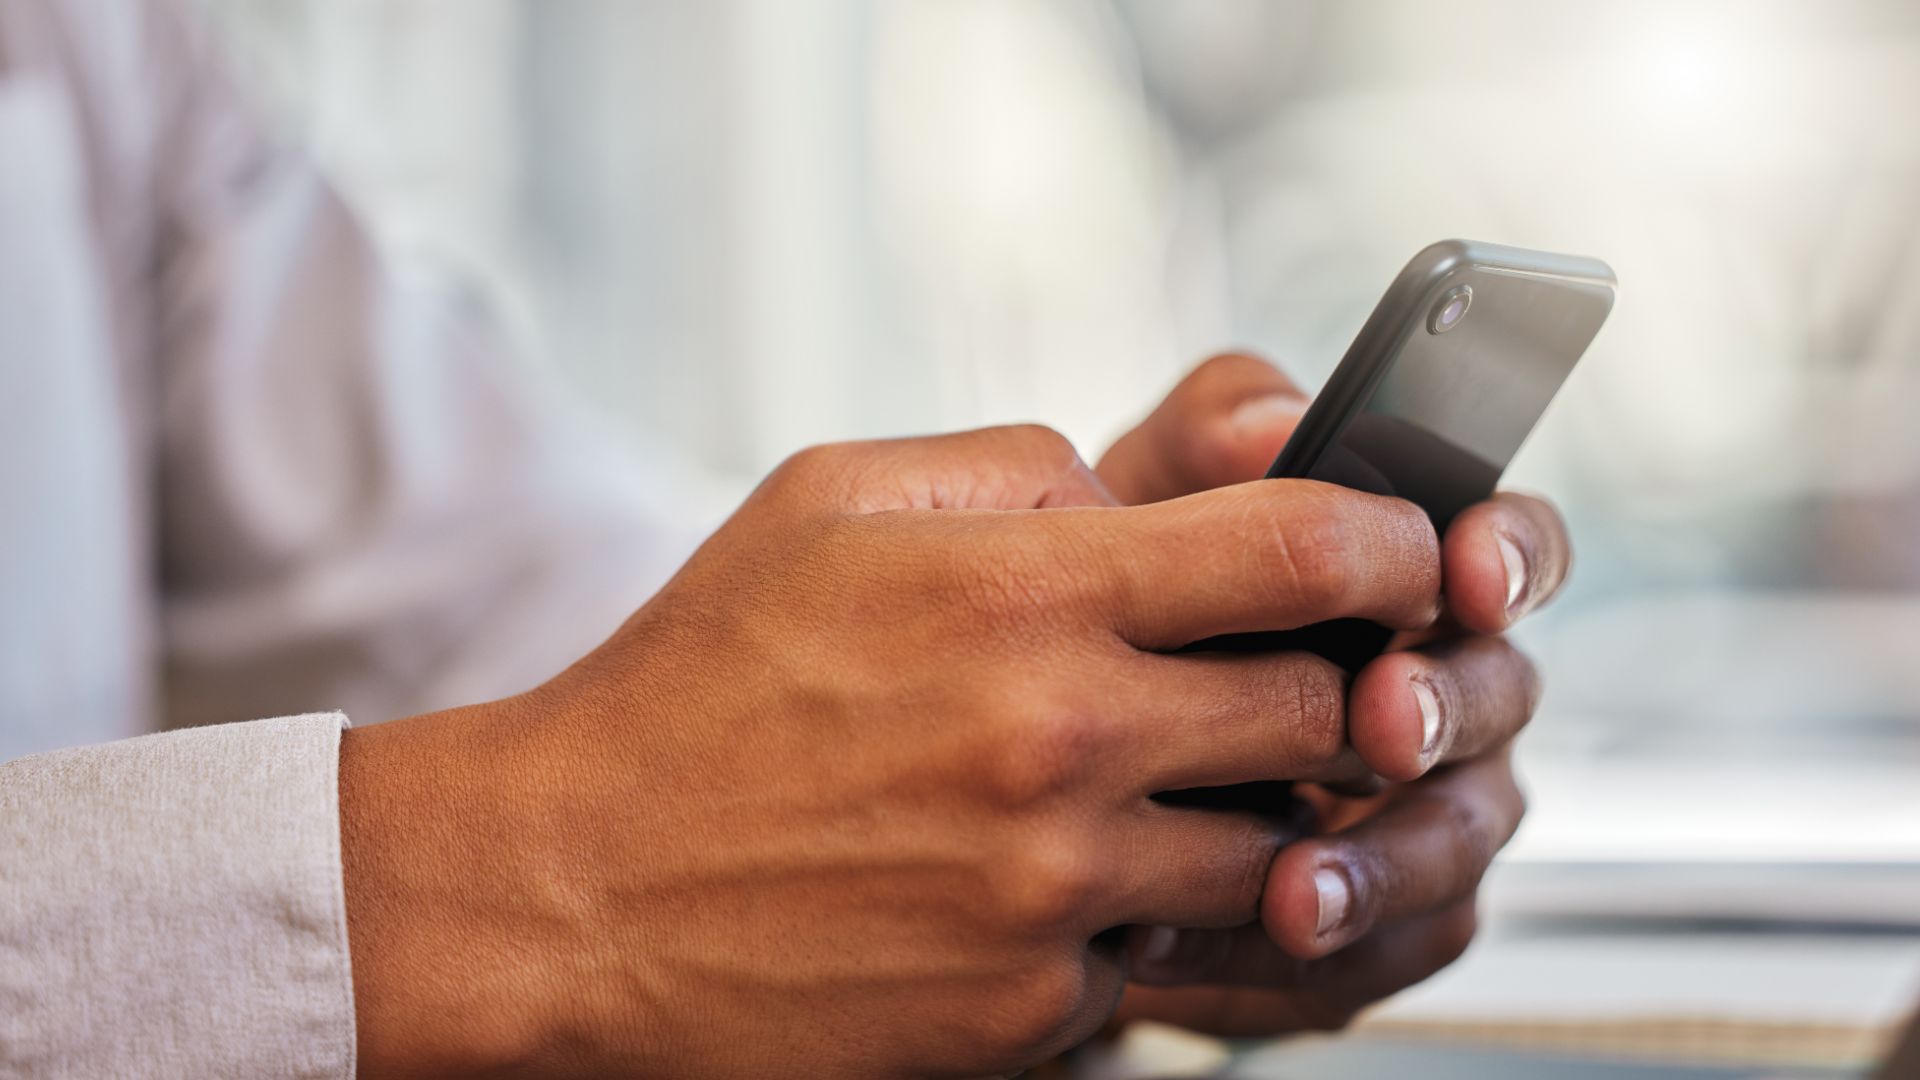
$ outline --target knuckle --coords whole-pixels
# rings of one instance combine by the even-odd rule
[[[1351,592],[1353,577],[1350,554],[1355,548],[1355,531],[1350,518],[1337,512],[1328,499],[1316,499],[1290,513],[1276,513],[1265,529],[1279,602],[1327,611],[1340,605]]]
[[[768,492],[780,497],[795,497],[817,492],[832,485],[852,471],[860,454],[859,443],[824,443],[807,447],[790,455],[777,466],[762,485]]]
[[[1439,602],[1443,571],[1443,553],[1442,540],[1431,518],[1415,504],[1401,499],[1393,499],[1384,504],[1391,517],[1382,520],[1380,540],[1394,553],[1395,571],[1406,581],[1418,587],[1437,606]]]
[[[1443,541],[1433,521],[1423,509],[1404,498],[1374,499],[1370,505],[1368,523],[1368,540],[1391,557],[1394,569],[1407,581],[1438,591],[1442,573]]]
[[[1001,998],[1002,1006],[992,1016],[992,1041],[1018,1059],[1030,1060],[1058,1047],[1075,1033],[1083,1013],[1088,991],[1086,974],[1082,965],[1063,962],[1054,962],[1041,965],[1012,979]]]
[[[1490,778],[1490,807],[1486,815],[1490,820],[1489,830],[1493,832],[1496,846],[1502,846],[1516,832],[1528,809],[1527,795],[1509,761],[1499,761]]]
[[[1029,423],[1006,426],[1003,430],[1008,438],[1040,463],[1056,465],[1062,468],[1070,468],[1080,465],[1080,457],[1071,440],[1059,431],[1044,424]]]
[[[844,467],[851,452],[850,443],[825,443],[806,447],[791,454],[776,468],[776,475],[791,478],[801,478],[835,472]]]
[[[1041,424],[1019,424],[993,429],[1011,464],[1017,472],[1039,477],[1058,478],[1089,470],[1071,440],[1057,430]]]
[[[1248,921],[1259,918],[1259,907],[1278,844],[1270,826],[1251,823],[1239,838],[1228,864],[1224,868],[1224,894]],[[1217,945],[1223,949],[1229,944],[1226,935],[1217,935]]]
[[[1411,535],[1414,564],[1411,571],[1433,597],[1437,605],[1443,581],[1443,540],[1432,520],[1422,511],[1410,503],[1403,507],[1403,524]]]
[[[1008,922],[1025,930],[1056,928],[1078,923],[1095,899],[1101,881],[1092,860],[1075,845],[1055,838],[1035,841],[1006,860],[995,889]]]
[[[1479,922],[1477,912],[1472,904],[1467,904],[1458,912],[1443,919],[1437,930],[1435,942],[1435,957],[1439,966],[1443,967],[1456,961],[1469,949],[1477,934]]]
[[[1069,707],[1057,707],[1029,715],[1002,738],[993,765],[993,785],[1005,805],[1017,808],[1032,807],[1069,794],[1082,786],[1097,755],[1101,738],[1100,724],[1091,714]]]
[[[1302,655],[1287,678],[1292,699],[1289,705],[1294,715],[1293,753],[1307,762],[1324,763],[1333,761],[1347,750],[1348,740],[1345,710],[1346,678],[1343,672],[1331,662],[1316,656]]]
[[[1476,888],[1497,852],[1511,834],[1512,828],[1493,819],[1493,815],[1476,800],[1450,800],[1444,804],[1444,828],[1451,842],[1452,854],[1450,862],[1459,876],[1459,885],[1464,889]]]

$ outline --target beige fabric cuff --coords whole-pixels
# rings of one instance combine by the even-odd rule
[[[355,1034],[339,839],[338,754],[344,715],[326,713],[184,730],[0,763],[0,1077],[353,1077]]]

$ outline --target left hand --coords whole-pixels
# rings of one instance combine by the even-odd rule
[[[1349,716],[1367,718],[1348,730],[1353,748],[1385,783],[1380,791],[1353,796],[1306,784],[1298,789],[1319,814],[1312,835],[1284,847],[1268,872],[1260,922],[1228,930],[1134,927],[1129,936],[1130,981],[1115,1020],[1152,1019],[1225,1036],[1264,1036],[1343,1027],[1363,1008],[1442,969],[1464,951],[1475,932],[1475,896],[1482,873],[1516,829],[1524,808],[1510,765],[1510,736],[1531,714],[1538,692],[1532,666],[1498,635],[1557,591],[1571,562],[1568,542],[1557,512],[1540,500],[1503,493],[1460,514],[1442,540],[1448,632],[1404,639],[1361,671],[1352,685]],[[1253,356],[1229,355],[1212,358],[1181,383],[1152,415],[1116,442],[1095,471],[1121,503],[1142,504],[1260,477],[1296,425],[1308,400],[1282,373]]]

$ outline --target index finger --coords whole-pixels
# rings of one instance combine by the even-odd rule
[[[1406,630],[1429,625],[1439,613],[1440,563],[1439,543],[1427,516],[1411,503],[1305,480],[1260,480],[1135,508],[1046,510],[1047,523],[1072,536],[1062,555],[1076,561],[1092,554],[1094,600],[1114,630],[1136,648],[1165,652],[1219,634],[1296,628],[1340,617],[1364,618]]]

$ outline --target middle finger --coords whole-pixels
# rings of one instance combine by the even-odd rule
[[[1530,719],[1538,702],[1539,680],[1532,662],[1503,638],[1468,636],[1383,655],[1370,662],[1356,677],[1348,695],[1346,740],[1371,771],[1390,781],[1410,781],[1445,763],[1472,759],[1511,741]]]

